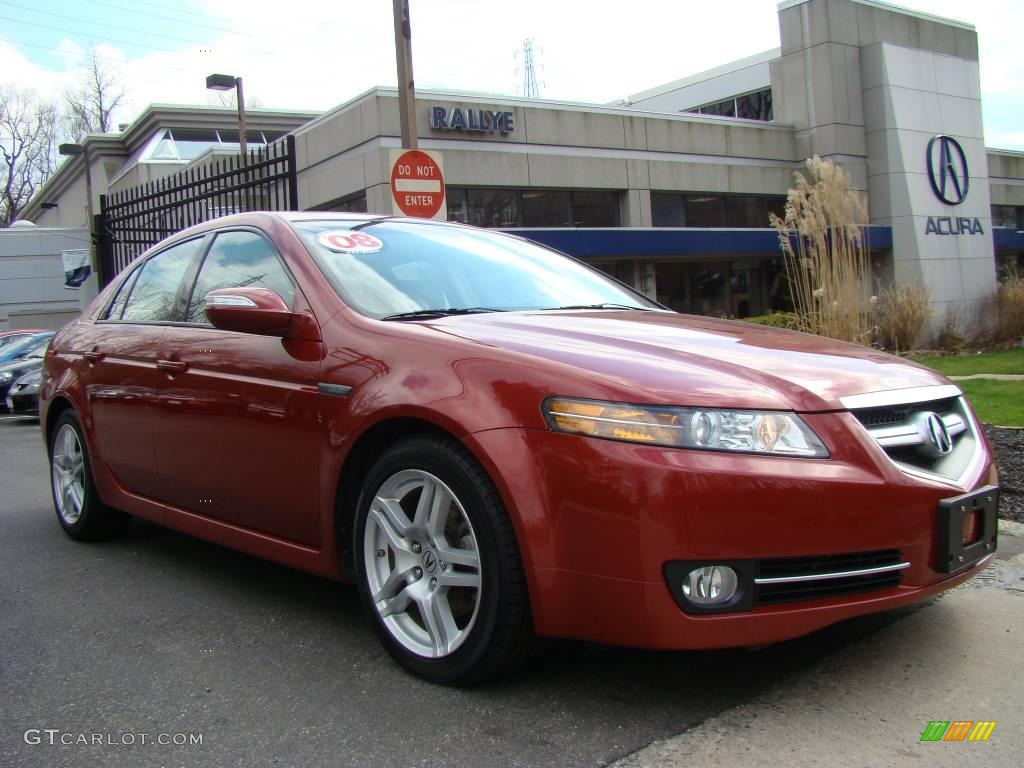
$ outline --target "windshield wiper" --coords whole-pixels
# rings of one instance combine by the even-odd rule
[[[569,305],[542,308],[542,311],[567,310],[582,310],[593,309],[597,310],[604,309],[627,310],[652,311],[650,308],[609,302],[604,303]]]
[[[479,307],[465,307],[467,308],[427,309],[423,309],[412,311],[393,314],[385,316],[379,319],[387,321],[394,320],[404,320],[421,319],[431,317],[442,317],[446,316],[496,312],[506,311],[504,310],[495,308]]]

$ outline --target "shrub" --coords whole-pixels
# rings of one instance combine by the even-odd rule
[[[912,350],[931,314],[928,289],[923,285],[915,283],[905,283],[884,290],[880,293],[875,310],[875,318],[878,340],[883,347],[897,352]]]
[[[1024,336],[1024,274],[1015,270],[1007,273],[1005,278],[999,286],[997,294],[997,334],[1000,341],[1012,342],[1016,343],[1021,341]]]
[[[1024,344],[1024,274],[1014,269],[1006,271],[996,290],[984,298],[977,306],[975,326],[977,331],[971,341],[978,346],[999,346]]]
[[[742,318],[745,322],[786,329],[798,329],[800,326],[800,318],[796,313],[779,311],[763,315]]]
[[[962,312],[959,306],[953,306],[948,308],[942,323],[937,332],[935,346],[945,352],[953,354],[960,351],[964,343],[964,338],[961,332],[962,322]]]

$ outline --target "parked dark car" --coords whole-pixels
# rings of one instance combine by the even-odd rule
[[[54,335],[54,331],[41,331],[25,336],[0,349],[0,364],[27,357],[34,351],[45,346]]]
[[[0,412],[8,412],[10,408],[6,398],[17,381],[26,374],[41,370],[47,347],[37,347],[25,356],[6,363],[0,364]]]
[[[513,235],[452,224],[367,215],[308,212],[236,214],[182,231],[145,253],[111,283],[84,314],[58,332],[44,361],[41,422],[58,522],[79,541],[117,534],[130,514],[318,574],[356,581],[373,627],[388,651],[410,671],[439,683],[476,681],[505,672],[528,655],[536,635],[663,649],[717,648],[778,642],[847,618],[925,600],[977,574],[995,556],[998,491],[991,450],[960,388],[930,369],[865,347],[745,323],[676,314],[587,265]]]
[[[27,329],[23,330],[14,330],[0,331],[0,351],[2,351],[11,344],[20,341],[26,337],[40,332],[43,329]]]
[[[17,379],[7,392],[6,403],[9,412],[16,415],[38,415],[39,407],[39,391],[41,379],[41,364],[40,367],[23,375]]]

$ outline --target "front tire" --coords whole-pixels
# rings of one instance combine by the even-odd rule
[[[373,621],[375,632],[391,655],[408,670],[429,681],[445,684],[467,684],[495,677],[526,657],[532,647],[532,625],[522,563],[512,526],[500,496],[484,470],[462,446],[450,439],[420,435],[403,441],[387,450],[368,472],[358,504],[353,547],[361,597]]]
[[[117,535],[124,529],[130,520],[128,515],[105,506],[100,499],[93,479],[91,465],[81,425],[76,414],[68,409],[59,416],[55,425],[49,447],[51,474],[51,486],[55,509],[62,528],[72,539],[83,541],[106,539]]]

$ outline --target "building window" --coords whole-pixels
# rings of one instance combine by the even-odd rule
[[[652,221],[654,227],[686,227],[685,211],[683,203],[683,196],[679,194],[657,193],[651,192],[651,199]]]
[[[735,117],[769,122],[773,120],[772,94],[770,88],[764,89],[685,110],[687,112],[699,114],[726,117]]]
[[[782,259],[761,259],[733,260],[719,260],[669,261],[656,264],[657,301],[679,312],[709,316],[739,318],[761,315],[773,310],[790,310],[791,303]]]
[[[480,227],[516,227],[521,226],[521,217],[520,194],[517,190],[497,189],[469,189],[467,194],[468,202],[469,223]]]
[[[365,191],[362,191],[355,194],[332,200],[310,208],[310,210],[320,211],[365,213],[368,209]]]
[[[780,195],[728,195],[705,193],[688,194],[678,193],[651,193],[652,225],[656,227],[735,228],[766,228],[770,226],[769,213],[783,216],[786,198]]]
[[[620,222],[619,205],[619,193],[614,191],[513,189],[482,189],[447,187],[445,191],[449,220],[485,227],[517,228],[522,227],[618,227]]]
[[[712,195],[700,194],[698,195],[684,195],[684,207],[686,219],[686,226],[691,227],[704,228],[725,227],[724,198],[720,195]]]
[[[564,191],[542,190],[526,190],[522,193],[522,204],[523,222],[524,226],[541,227],[570,227],[574,225],[571,193]]]
[[[574,225],[578,227],[618,227],[620,222],[619,211],[619,195],[614,192],[588,191],[575,191],[571,193]]]
[[[1024,206],[1002,205],[992,204],[991,209],[992,227],[1005,227],[1020,230],[1024,229]]]
[[[347,200],[340,202],[330,210],[342,212],[348,212],[363,213],[367,212],[367,200],[364,192]]]

